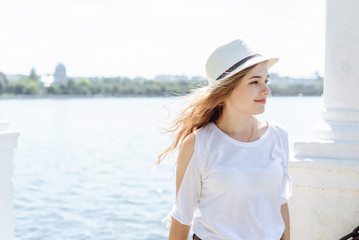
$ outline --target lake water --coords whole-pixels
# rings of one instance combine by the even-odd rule
[[[164,107],[166,103],[171,111],[175,111],[182,103],[182,99],[164,98],[92,98],[88,99],[0,99],[0,120],[9,120],[11,130],[19,130],[20,136],[14,157],[15,217],[15,232],[17,240],[108,240],[129,239],[137,240],[167,239],[168,229],[160,222],[171,209],[174,195],[174,184],[173,159],[166,161],[154,170],[153,165],[157,156],[167,145],[167,137],[159,135],[159,128],[166,121],[168,114]],[[281,123],[288,128],[291,147],[295,140],[308,134],[311,126],[320,119],[324,99],[317,97],[272,97],[267,100],[266,111],[261,117]]]

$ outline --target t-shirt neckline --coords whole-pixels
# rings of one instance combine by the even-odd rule
[[[271,126],[270,121],[267,121],[268,126],[265,133],[258,139],[254,141],[250,142],[243,142],[235,139],[231,137],[225,133],[220,129],[219,128],[214,122],[211,122],[211,124],[215,130],[216,131],[225,138],[231,142],[238,145],[245,146],[251,146],[256,145],[262,142],[266,139],[269,134],[269,133],[271,130]]]

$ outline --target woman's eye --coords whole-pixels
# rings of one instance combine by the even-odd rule
[[[260,82],[256,81],[254,81],[249,84],[257,84]],[[267,84],[271,81],[268,79],[266,79],[265,82]]]

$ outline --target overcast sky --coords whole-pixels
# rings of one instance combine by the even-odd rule
[[[280,61],[269,71],[283,75],[295,77],[313,77],[315,70],[324,75],[325,23],[325,0],[223,0],[219,1],[211,0],[103,0],[99,1],[89,0],[63,0],[59,1],[43,0],[0,0],[0,71],[9,74],[21,73],[28,74],[33,66],[39,74],[53,73],[59,61],[65,65],[69,76],[123,76],[134,77],[139,76],[149,78],[159,74],[184,74],[190,76],[198,75],[205,76],[204,65],[209,54],[218,46],[237,38],[242,38],[255,50],[264,55],[279,57]]]

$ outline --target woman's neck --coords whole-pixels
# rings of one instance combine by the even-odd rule
[[[224,107],[222,114],[219,118],[215,123],[223,132],[232,137],[238,140],[243,141],[249,141],[249,139],[251,135],[255,130],[255,126],[257,122],[255,118],[252,115],[244,113],[238,112],[231,112],[227,111]]]

